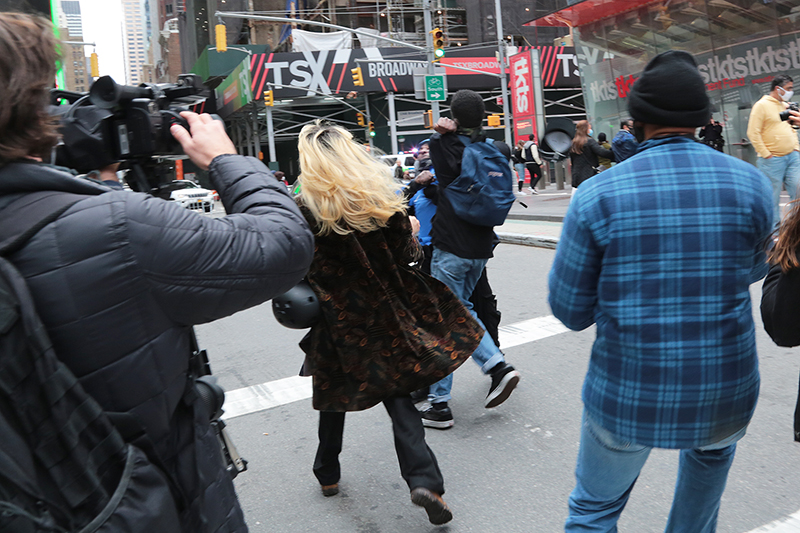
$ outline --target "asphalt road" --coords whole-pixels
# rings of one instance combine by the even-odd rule
[[[562,530],[578,446],[581,411],[580,390],[594,336],[594,327],[581,333],[567,332],[506,349],[506,358],[522,372],[521,385],[506,403],[490,411],[481,406],[490,382],[471,361],[456,371],[452,405],[456,426],[446,431],[427,429],[427,440],[439,460],[447,488],[445,498],[456,516],[448,526],[431,526],[423,510],[412,505],[397,465],[389,419],[382,407],[347,415],[340,495],[324,498],[311,471],[315,450],[317,417],[308,398],[228,420],[228,427],[242,455],[249,460],[249,470],[237,478],[236,484],[251,532],[389,533],[394,532],[554,532]],[[718,531],[722,533],[744,533],[800,510],[800,446],[792,442],[792,421],[798,381],[798,351],[774,346],[756,317],[762,379],[760,402],[748,434],[740,443],[721,508]],[[305,332],[286,329],[276,324],[269,303],[198,328],[199,343],[209,351],[213,370],[228,391],[297,375],[303,357],[297,344]],[[504,326],[551,314],[546,301],[546,277],[555,251],[501,243],[489,265],[489,278],[497,294]],[[620,531],[642,533],[662,531],[669,511],[677,467],[677,451],[655,450],[643,471],[620,522]],[[757,312],[760,290],[759,283],[752,290]]]

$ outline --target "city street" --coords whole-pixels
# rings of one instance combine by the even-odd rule
[[[450,431],[427,429],[427,441],[436,454],[448,488],[445,497],[455,516],[447,526],[431,526],[424,511],[410,503],[408,489],[399,474],[388,417],[382,406],[347,416],[339,496],[324,498],[311,471],[316,445],[317,414],[311,407],[309,378],[296,378],[304,357],[297,344],[306,331],[284,329],[274,320],[269,303],[197,328],[201,347],[208,350],[214,372],[233,399],[255,394],[261,401],[230,402],[229,429],[241,454],[249,461],[249,470],[237,478],[236,484],[251,531],[382,533],[416,531],[479,532],[554,532],[562,530],[578,445],[581,410],[580,390],[594,336],[594,327],[576,334],[554,324],[547,301],[547,276],[554,254],[552,249],[501,243],[489,265],[489,276],[503,314],[501,339],[506,358],[523,373],[520,386],[507,402],[492,411],[482,408],[489,381],[470,360],[456,372],[451,405],[457,423]],[[758,312],[760,282],[752,287],[762,378],[760,401],[747,436],[740,443],[720,512],[718,532],[725,533],[800,531],[787,525],[773,524],[800,510],[800,448],[792,441],[792,423],[800,369],[799,350],[776,347],[764,332]],[[654,450],[642,473],[620,522],[621,532],[662,532],[669,510],[677,467],[676,451]],[[519,230],[529,223],[531,233],[559,223],[512,220],[503,229]],[[563,193],[552,187],[550,200]],[[278,391],[284,384],[292,390]]]

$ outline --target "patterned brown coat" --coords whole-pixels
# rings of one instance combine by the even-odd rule
[[[356,411],[369,408],[389,397],[410,392],[436,382],[451,373],[469,358],[480,342],[484,331],[460,301],[444,284],[409,264],[416,259],[419,249],[406,213],[398,213],[389,220],[387,227],[367,233],[334,234],[316,237],[315,254],[307,279],[319,298],[322,317],[301,342],[306,358],[303,374],[313,376],[313,405],[316,410],[337,411]],[[314,232],[319,229],[309,211],[301,208]]]

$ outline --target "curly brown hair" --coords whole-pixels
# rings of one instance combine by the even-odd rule
[[[2,98],[0,105],[0,166],[14,160],[31,156],[45,157],[56,143],[58,138],[57,121],[48,113],[49,91],[54,83],[59,44],[55,36],[52,24],[45,18],[17,13],[0,13],[0,94]]]
[[[791,209],[784,218],[777,231],[777,239],[775,245],[768,253],[768,260],[770,264],[776,265],[780,265],[784,272],[800,267],[800,261],[797,254],[800,250],[800,200],[796,200],[791,203]]]

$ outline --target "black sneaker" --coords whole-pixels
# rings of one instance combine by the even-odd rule
[[[454,426],[454,419],[450,408],[446,406],[441,407],[436,407],[436,405],[432,405],[421,412],[423,426],[439,429],[447,429]]]
[[[494,408],[501,404],[506,400],[517,385],[521,377],[519,372],[514,369],[514,367],[504,362],[497,365],[489,372],[492,380],[490,390],[485,401],[485,408]]]

